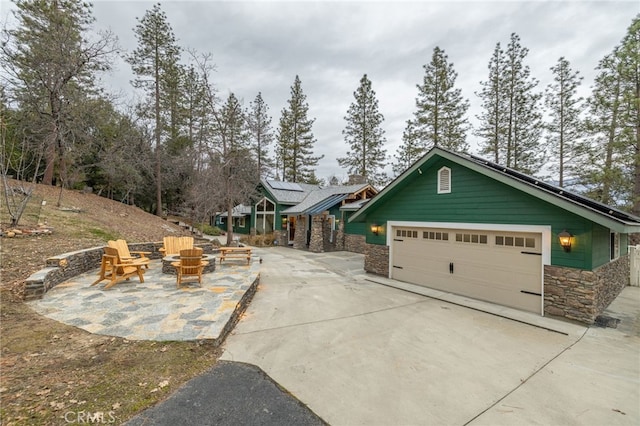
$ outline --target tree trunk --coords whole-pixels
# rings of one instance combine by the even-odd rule
[[[226,244],[227,246],[231,246],[233,242],[233,203],[228,203],[227,208],[227,240]]]

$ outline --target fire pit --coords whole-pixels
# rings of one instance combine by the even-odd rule
[[[165,256],[162,260],[162,272],[165,274],[176,274],[176,269],[170,264],[173,262],[179,261],[180,256],[176,254],[177,255],[173,255]],[[203,254],[202,259],[209,262],[209,264],[203,268],[203,273],[209,273],[214,272],[215,268],[215,263],[216,257],[212,254]]]

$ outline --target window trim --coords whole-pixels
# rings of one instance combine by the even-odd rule
[[[438,170],[437,175],[437,194],[444,194],[451,193],[451,169],[447,167],[443,167]],[[442,185],[444,180],[445,183],[446,181],[446,185]]]

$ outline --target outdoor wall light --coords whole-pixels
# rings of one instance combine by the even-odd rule
[[[559,242],[565,252],[570,252],[571,250],[571,242],[572,236],[566,229],[561,232],[558,235]]]
[[[371,229],[372,233],[376,236],[378,236],[381,231],[381,226],[375,223],[371,225]]]

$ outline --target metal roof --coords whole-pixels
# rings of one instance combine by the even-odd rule
[[[369,186],[368,184],[358,184],[356,185],[332,186],[312,191],[298,204],[287,209],[281,212],[287,214],[308,214],[312,215],[320,213],[345,199],[350,195],[359,191]]]

